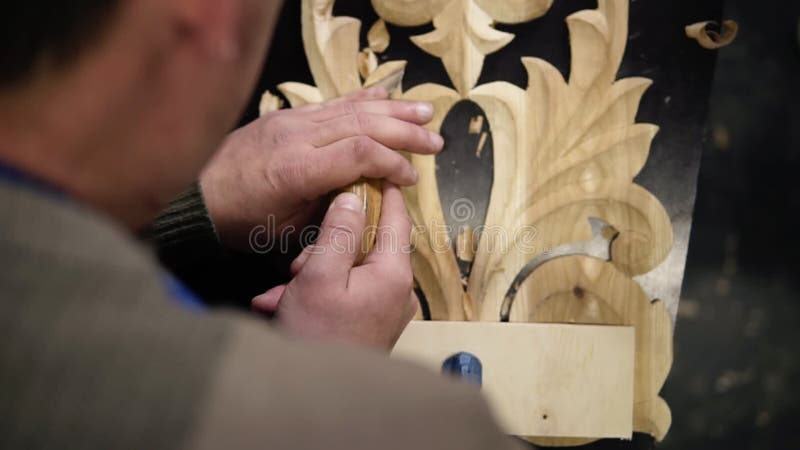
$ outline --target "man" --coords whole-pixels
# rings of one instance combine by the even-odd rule
[[[275,114],[231,134],[208,163],[251,92],[281,2],[265,0],[42,0],[7,4],[2,17],[0,80],[0,309],[0,448],[156,449],[361,448],[499,449],[515,445],[500,434],[477,390],[389,359],[385,355],[415,311],[407,246],[411,227],[397,187],[417,181],[412,167],[393,148],[428,154],[441,150],[441,139],[419,127],[432,117],[431,105],[387,101],[382,90],[356,94],[352,98]],[[362,176],[385,178],[382,226],[395,232],[400,246],[379,245],[362,266],[354,267],[355,249],[342,251],[340,243],[358,238],[364,226],[364,214],[353,195],[338,195],[326,213],[317,242],[292,264],[293,280],[256,298],[256,307],[276,312],[275,325],[237,314],[202,310],[192,295],[159,268],[150,250],[134,238],[175,195],[200,179],[153,227],[159,242],[167,243],[215,230],[224,246],[246,249],[249,231],[271,213],[278,230],[307,224],[325,194]]]

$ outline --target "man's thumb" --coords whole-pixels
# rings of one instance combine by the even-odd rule
[[[356,195],[350,192],[339,194],[333,201],[322,224],[319,237],[316,243],[310,251],[310,255],[300,273],[308,272],[316,278],[347,280],[348,274],[361,250],[362,236],[365,225],[366,217],[363,201]]]

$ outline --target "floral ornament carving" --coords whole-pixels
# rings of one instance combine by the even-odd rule
[[[475,86],[480,74],[485,56],[501,49],[513,40],[514,35],[499,31],[493,28],[495,22],[511,24],[522,23],[544,15],[550,7],[553,0],[372,0],[373,6],[377,13],[388,22],[402,26],[417,26],[432,22],[436,30],[429,33],[412,37],[412,42],[425,51],[441,59],[450,78],[457,91],[464,95]]]
[[[296,107],[311,103],[317,103],[352,93],[403,70],[405,66],[405,61],[393,61],[387,62],[370,71],[367,77],[362,78],[359,69],[359,58],[361,21],[348,17],[334,17],[332,13],[335,0],[302,0],[302,29],[305,52],[316,86],[293,82],[282,83],[277,89],[288,99],[292,107]]]
[[[598,9],[578,11],[566,18],[570,34],[571,71],[567,80],[550,63],[535,57],[521,58],[529,79],[525,89],[500,80],[475,87],[486,55],[504,48],[515,36],[494,29],[494,23],[522,23],[547,13],[552,0],[371,0],[382,20],[400,26],[418,26],[433,21],[434,31],[411,38],[421,49],[441,58],[455,88],[429,83],[393,95],[398,98],[433,102],[436,113],[428,128],[438,131],[453,105],[465,99],[474,102],[484,110],[492,134],[494,153],[494,180],[483,230],[499,230],[514,239],[501,252],[486,231],[478,237],[469,279],[463,282],[452,245],[440,243],[445,220],[437,185],[435,156],[408,155],[420,174],[418,185],[403,190],[415,226],[413,263],[415,276],[427,299],[432,319],[497,321],[505,292],[526,263],[556,248],[593,239],[590,219],[600,218],[614,229],[608,259],[576,255],[547,260],[520,285],[509,320],[515,321],[631,325],[636,327],[636,359],[634,395],[634,429],[662,439],[671,425],[670,408],[658,395],[672,363],[672,323],[663,303],[649,299],[633,277],[653,270],[669,255],[673,239],[670,219],[658,199],[633,181],[646,162],[658,126],[635,122],[639,102],[652,81],[638,77],[616,80],[628,38],[628,0],[598,0]],[[285,82],[279,89],[294,106],[346,94],[364,85],[358,71],[359,21],[331,15],[333,0],[303,0],[303,33],[307,56],[317,87]],[[577,445],[590,439],[528,438],[541,445]],[[535,245],[516,245],[517,231],[526,227],[536,229]],[[378,80],[405,63],[388,61],[368,76]]]

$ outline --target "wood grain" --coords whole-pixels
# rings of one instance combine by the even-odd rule
[[[567,18],[572,54],[570,77],[566,80],[556,68],[539,58],[522,58],[530,80],[525,89],[500,81],[474,87],[451,76],[455,89],[427,83],[405,92],[404,98],[431,101],[443,110],[429,126],[436,131],[450,107],[463,98],[476,102],[486,114],[495,150],[494,184],[484,229],[500,232],[481,234],[465,295],[461,289],[455,257],[436,241],[436,233],[419,233],[414,261],[415,273],[430,307],[432,319],[497,321],[503,297],[518,271],[530,260],[556,247],[591,239],[590,217],[601,217],[619,232],[611,247],[611,259],[590,266],[600,277],[596,282],[619,290],[605,293],[603,309],[590,319],[572,317],[568,303],[554,302],[561,308],[515,320],[558,322],[621,323],[636,326],[640,350],[637,354],[635,428],[662,439],[670,425],[669,407],[657,396],[672,362],[670,318],[658,302],[652,306],[631,277],[651,271],[665,259],[673,244],[671,222],[659,200],[632,181],[645,163],[658,126],[634,122],[640,101],[651,81],[640,77],[615,80],[627,41],[628,3],[623,0],[601,0],[596,10],[579,11]],[[444,222],[437,186],[433,157],[411,156],[420,173],[420,185],[406,190],[406,199],[416,224],[432,230]],[[532,281],[518,294],[516,314],[523,314],[545,289]],[[481,60],[463,54],[458,61],[442,62],[474,74]],[[569,293],[574,287],[569,277],[559,276],[549,280],[552,290]],[[560,261],[554,260],[537,269],[532,278],[541,281],[538,271],[554,277]],[[464,26],[433,22],[437,30],[461,26],[463,33],[472,33],[469,19]],[[412,21],[406,16],[393,18],[377,9],[385,21],[397,24]],[[550,445],[571,445],[577,441],[548,439]],[[572,277],[584,275],[584,267],[571,265]],[[651,315],[629,314],[627,308],[640,308]],[[451,11],[453,17],[471,12],[463,7]],[[477,24],[485,17],[477,15]]]
[[[438,132],[451,109],[462,100],[474,101],[487,117],[481,132],[492,136],[494,172],[486,221],[467,255],[465,238],[459,247],[451,242],[438,187],[435,156],[407,155],[419,172],[419,184],[402,190],[414,225],[412,263],[416,280],[427,300],[431,318],[438,321],[480,321],[484,324],[413,324],[411,330],[426,328],[427,338],[408,345],[409,352],[427,355],[442,342],[459,343],[485,340],[490,347],[503,328],[518,324],[496,324],[504,295],[517,274],[529,261],[554,249],[591,239],[590,218],[601,218],[616,230],[608,261],[579,256],[552,259],[539,266],[521,286],[512,309],[511,321],[570,324],[577,328],[598,329],[590,324],[633,326],[636,349],[631,375],[633,390],[631,402],[608,414],[631,411],[634,429],[663,439],[671,422],[669,407],[658,395],[672,363],[672,324],[661,302],[648,298],[633,278],[658,268],[671,250],[673,239],[671,223],[660,201],[633,181],[646,163],[658,126],[635,122],[640,100],[652,82],[640,76],[616,80],[628,38],[628,0],[599,0],[597,9],[578,11],[567,18],[571,52],[570,74],[566,80],[554,66],[539,58],[527,57],[520,60],[528,75],[528,85],[523,88],[501,81],[476,86],[486,55],[499,51],[515,37],[495,29],[495,23],[522,23],[547,13],[551,0],[371,0],[381,20],[397,26],[420,26],[433,22],[433,31],[410,39],[423,50],[441,59],[452,86],[425,83],[392,97],[433,103],[436,112],[428,128]],[[359,21],[331,16],[333,0],[303,0],[303,38],[316,87],[289,82],[278,87],[294,106],[328,99],[356,90],[398,69],[405,62],[389,62],[359,73]],[[567,446],[606,436],[582,432],[578,423],[559,429],[536,428],[529,439],[540,444]],[[583,404],[579,388],[570,395],[564,381],[550,377],[540,388],[562,393],[565,411],[581,404],[586,411],[599,406]],[[520,428],[540,426],[530,410],[501,402],[499,413],[509,421],[518,420]],[[390,42],[385,24],[379,21],[372,28],[368,42],[374,52]],[[466,283],[462,280],[455,248],[473,262]],[[514,353],[528,357],[545,351],[533,346]],[[578,364],[568,350],[560,354],[564,364]],[[523,390],[519,401],[534,401],[532,391]],[[477,325],[470,337],[464,337],[460,327]],[[509,355],[493,346],[489,358]],[[598,362],[598,375],[611,370]],[[361,190],[370,206],[369,191]]]
[[[637,283],[613,265],[593,258],[577,256],[556,259],[542,266],[529,277],[521,287],[527,301],[515,304],[510,320],[519,322],[629,325],[634,327],[636,336],[635,388],[634,393],[635,417],[641,423],[652,423],[651,429],[637,426],[637,431],[651,432],[657,439],[662,439],[670,424],[669,410],[658,395],[668,375],[672,361],[672,320],[662,302],[651,302]]]
[[[482,389],[506,433],[517,435],[560,436],[589,436],[630,439],[632,434],[634,342],[634,331],[631,327],[539,324],[508,324],[477,322],[412,322],[401,337],[393,353],[393,357],[410,360],[439,373],[445,359],[463,350],[477,356],[482,363],[483,381]]]

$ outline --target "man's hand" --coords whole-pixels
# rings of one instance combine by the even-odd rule
[[[279,286],[252,300],[254,309],[265,312],[275,312],[279,323],[292,334],[319,339],[332,339],[390,350],[416,312],[419,303],[413,292],[413,278],[410,262],[410,243],[411,225],[400,190],[390,183],[385,181],[381,220],[378,228],[375,247],[361,266],[353,267],[361,242],[360,237],[365,226],[365,215],[358,197],[350,193],[340,194],[331,205],[323,222],[320,236],[315,245],[307,247],[292,264],[293,280],[287,285]]]
[[[443,146],[442,137],[420,126],[432,120],[433,110],[431,104],[388,100],[384,89],[376,88],[322,104],[273,112],[232,133],[201,176],[201,184],[209,212],[224,245],[242,250],[251,248],[250,233],[259,225],[267,227],[267,238],[274,239],[290,226],[298,230],[307,225],[319,210],[321,197],[331,191],[355,182],[361,177],[384,179],[401,186],[414,185],[418,175],[409,161],[395,150],[426,154],[437,153]]]

